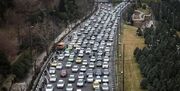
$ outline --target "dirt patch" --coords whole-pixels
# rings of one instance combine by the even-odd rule
[[[134,50],[136,47],[140,47],[140,48],[144,47],[144,39],[140,37],[137,36],[136,33],[137,28],[132,26],[127,25],[123,25],[124,29],[122,39],[123,44],[125,44],[125,53],[124,58],[125,56],[124,65],[124,83],[125,91],[145,91],[141,89],[140,88],[140,82],[142,78],[140,72],[140,70],[137,63],[136,62],[133,54]]]

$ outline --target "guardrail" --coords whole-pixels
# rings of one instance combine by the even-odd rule
[[[37,89],[40,80],[46,68],[49,63],[51,58],[52,58],[53,53],[50,53],[50,54],[47,60],[41,68],[40,72],[34,82],[32,87],[31,91],[38,91],[38,87]],[[98,9],[98,5],[96,3],[93,9],[89,14],[82,18],[82,20],[76,22],[74,26],[73,26],[71,30],[75,29],[75,28],[87,19]],[[67,35],[68,34],[72,31],[68,31],[70,32],[65,33],[62,37],[58,39],[60,41],[66,37]],[[56,38],[55,40],[57,40]]]
[[[115,48],[119,49],[117,50],[119,51],[115,52],[115,58],[116,58],[115,62],[114,62],[116,66],[115,67],[115,74],[116,78],[115,76],[115,81],[114,81],[116,86],[115,90],[116,88],[116,91],[124,91],[124,67],[123,70],[123,74],[119,74],[121,73],[119,67],[117,66],[120,66],[120,57],[119,59],[120,56],[119,43],[120,45],[119,40],[119,36],[121,35],[118,35],[122,33],[121,29],[122,29],[121,23],[123,19],[122,14],[123,13],[125,12],[128,7],[129,7],[130,3],[127,3],[127,6],[123,8],[121,12],[120,13],[120,18],[117,29],[117,34],[116,32],[117,36],[116,34],[117,41],[115,41]],[[122,86],[121,83],[121,75],[122,77],[123,82],[122,80]],[[123,88],[120,88],[121,87]]]

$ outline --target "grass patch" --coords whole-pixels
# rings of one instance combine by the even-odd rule
[[[136,33],[137,28],[132,26],[127,25],[123,25],[124,29],[122,37],[122,41],[124,45],[125,43],[125,50],[124,48],[125,52],[124,59],[125,59],[124,64],[124,78],[125,76],[124,81],[124,83],[125,91],[145,91],[140,88],[140,82],[142,78],[139,67],[138,68],[138,63],[136,63],[133,53],[135,48],[138,47],[143,48],[145,46],[144,43],[144,39],[140,37],[137,36]]]

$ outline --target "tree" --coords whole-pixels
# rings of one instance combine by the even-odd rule
[[[140,84],[141,88],[143,89],[147,89],[148,83],[148,82],[147,78],[143,78]]]
[[[11,69],[10,65],[10,61],[9,63],[7,56],[5,54],[5,52],[4,54],[1,50],[0,53],[0,74],[2,75],[6,75],[10,73],[10,67]]]
[[[0,22],[6,21],[5,20],[4,13],[8,10],[6,9],[13,7],[13,0],[0,0]]]

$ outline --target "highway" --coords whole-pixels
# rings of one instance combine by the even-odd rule
[[[116,77],[115,78],[114,61],[114,55],[116,51],[115,45],[117,32],[118,32],[121,15],[121,12],[131,3],[123,2],[121,3],[114,7],[113,8],[111,4],[104,3],[98,5],[98,9],[91,17],[81,24],[75,29],[74,28],[73,32],[69,33],[67,37],[65,37],[63,41],[67,47],[66,48],[66,53],[65,51],[56,51],[53,55],[52,60],[49,64],[46,70],[45,74],[41,75],[43,76],[42,84],[42,87],[40,87],[39,91],[66,91],[67,85],[68,84],[72,84],[73,88],[73,91],[77,91],[77,89],[80,89],[80,91],[94,91],[93,86],[93,82],[89,83],[86,79],[87,79],[87,72],[88,68],[93,70],[93,74],[94,80],[96,79],[97,75],[95,74],[97,69],[100,69],[103,73],[103,69],[108,69],[110,74],[108,76],[109,81],[107,82],[108,84],[109,89],[107,90],[106,91],[114,91],[115,89],[115,84],[114,80]],[[85,71],[72,72],[72,66],[77,65],[81,68],[83,62],[77,63],[76,60],[79,56],[79,50],[84,50],[82,57],[79,57],[83,60],[87,60],[87,65],[85,65],[86,69]],[[62,69],[56,69],[55,68],[55,73],[53,73],[56,77],[56,81],[54,82],[53,80],[53,82],[49,80],[52,73],[50,73],[50,67],[52,67],[52,63],[56,64],[61,63],[62,65]],[[61,55],[65,56],[66,54],[73,55],[74,55],[71,67],[67,67],[65,66],[69,60],[69,56],[65,57],[61,61],[58,57]],[[85,77],[83,79],[85,84],[81,87],[77,86],[78,76],[80,72],[83,72]],[[101,62],[105,64],[106,62],[108,63],[108,67],[105,66],[107,65],[101,66],[97,66],[97,62],[98,56],[102,58]],[[65,83],[63,88],[57,88],[57,83],[59,79],[63,80]],[[70,82],[68,81],[69,75],[73,75],[71,74],[75,75],[75,82]],[[65,70],[67,70],[67,77],[63,77],[60,75],[63,68]],[[47,88],[47,84],[51,84],[53,88],[47,89]],[[102,82],[101,82],[99,91],[104,91],[102,87]],[[94,68],[89,67],[90,63],[94,63]],[[86,52],[89,47],[91,50],[89,54],[87,53]],[[92,62],[92,56],[95,57],[95,61]],[[104,74],[102,74],[103,75],[100,75],[102,81]],[[94,47],[97,47],[97,50],[93,50]],[[78,49],[74,46],[78,44]],[[108,56],[109,60],[110,61],[106,61],[106,60]],[[70,52],[68,54],[67,51],[68,51]],[[102,52],[102,55],[99,53]]]

